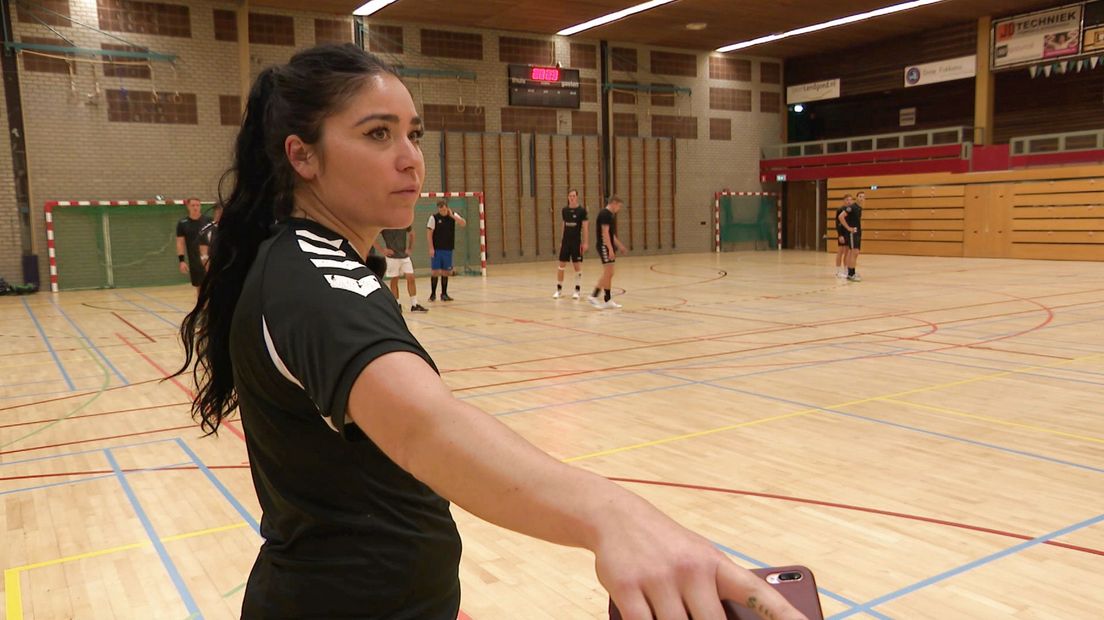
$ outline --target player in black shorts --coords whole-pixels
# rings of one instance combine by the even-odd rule
[[[548,457],[490,415],[454,397],[437,372],[433,360],[407,328],[394,297],[365,263],[380,229],[410,227],[426,168],[419,143],[424,129],[410,94],[393,69],[357,46],[322,45],[295,53],[287,65],[263,69],[252,87],[235,147],[233,184],[197,302],[180,329],[187,356],[180,373],[192,369],[198,388],[192,411],[210,433],[237,408],[243,421],[254,484],[263,513],[260,528],[264,541],[247,582],[241,618],[371,618],[377,620],[456,620],[460,600],[459,565],[461,542],[449,509],[449,499],[481,518],[532,536],[594,551],[597,574],[627,618],[664,617],[723,618],[720,598],[736,599],[777,620],[802,618],[764,581],[735,566],[706,539],[683,529],[642,499],[602,477]]]
[[[556,288],[553,298],[557,299],[561,297],[566,263],[571,262],[575,273],[574,290],[572,298],[576,300],[580,299],[581,291],[582,266],[583,256],[587,249],[586,240],[589,234],[588,217],[585,207],[579,205],[577,190],[571,189],[568,193],[568,206],[564,207],[562,211],[563,225]]]
[[[625,252],[626,249],[617,236],[616,215],[623,206],[623,202],[618,196],[612,196],[597,217],[597,224],[596,247],[604,270],[587,302],[599,309],[618,309],[622,305],[612,300],[611,296],[612,278],[614,274],[614,266],[616,258],[615,247],[617,252]],[[599,298],[599,293],[604,293],[604,299]]]
[[[213,221],[202,213],[201,201],[197,198],[187,198],[185,202],[188,212],[187,216],[178,221],[176,228],[176,248],[178,253],[179,269],[181,273],[189,275],[193,286],[197,288],[205,275],[205,262],[201,255],[200,247],[203,229]]]
[[[863,206],[865,202],[865,192],[858,192],[855,203],[844,208],[837,220],[843,225],[848,247],[846,260],[847,268],[847,280],[856,282],[863,280],[856,272],[857,259],[861,251],[861,221]]]
[[[835,259],[836,273],[836,277],[842,279],[847,277],[846,264],[846,260],[849,246],[848,235],[842,215],[847,207],[850,207],[855,200],[851,194],[844,195],[844,204],[835,211],[835,227],[837,235],[837,251]]]

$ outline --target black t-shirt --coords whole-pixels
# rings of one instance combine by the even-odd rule
[[[442,215],[438,212],[434,212],[427,223],[427,227],[433,230],[432,235],[434,250],[454,250],[455,246],[455,229],[456,223],[452,215]]]
[[[199,245],[210,247],[214,245],[215,236],[217,232],[217,223],[211,221],[201,229],[199,239]]]
[[[849,226],[857,231],[860,229],[861,217],[863,208],[857,203],[844,208],[844,212],[846,213],[845,219],[848,225]]]
[[[178,221],[176,228],[176,237],[184,237],[187,258],[190,265],[196,266],[201,265],[199,249],[203,229],[213,221],[207,216],[202,215],[199,219],[194,220],[189,217],[185,217]]]
[[[407,250],[408,240],[408,233],[413,229],[409,226],[404,229],[386,229],[381,231],[381,235],[385,244],[386,248],[392,250],[393,254],[389,258],[396,259],[403,259],[409,257]]]
[[[602,234],[603,225],[609,225],[609,237],[612,244],[616,235],[616,217],[614,213],[607,208],[602,208],[596,218],[597,246],[604,246],[604,242]]]
[[[839,217],[841,213],[844,213],[847,206],[840,206],[835,213],[835,227],[838,234],[844,234],[848,231],[840,221]]]
[[[271,617],[366,618],[455,620],[459,606],[458,566],[462,545],[447,502],[392,461],[345,415],[352,383],[369,363],[387,352],[406,351],[419,355],[435,370],[431,358],[408,330],[394,299],[346,240],[317,223],[292,218],[275,227],[273,235],[262,244],[244,284],[234,316],[230,343],[235,385],[245,429],[253,479],[263,512],[260,531],[265,540],[247,590],[245,607],[253,615]]]
[[[563,240],[564,244],[572,243],[577,244],[581,241],[582,229],[582,223],[588,220],[588,215],[585,207],[580,205],[574,208],[569,206],[565,206],[562,211],[562,215],[564,223],[563,234]]]

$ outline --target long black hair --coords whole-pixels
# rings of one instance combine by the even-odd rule
[[[269,236],[271,225],[291,214],[296,176],[283,150],[288,135],[296,135],[309,145],[320,141],[323,120],[338,111],[369,77],[387,73],[398,76],[395,70],[381,59],[351,44],[318,46],[296,53],[286,65],[268,67],[257,77],[251,89],[234,150],[234,163],[220,181],[220,201],[223,211],[211,251],[208,271],[199,289],[196,305],[186,316],[179,331],[187,356],[176,376],[191,370],[199,389],[192,403],[192,414],[207,434],[216,433],[220,424],[237,406],[230,349],[231,322],[244,282],[261,243]],[[228,198],[222,198],[222,185],[230,179],[233,185]]]

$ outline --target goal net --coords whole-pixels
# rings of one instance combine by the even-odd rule
[[[49,254],[51,287],[52,291],[106,288],[155,286],[188,283],[188,276],[179,273],[175,238],[177,222],[188,214],[183,201],[54,201],[45,204],[47,241]],[[208,214],[214,203],[204,201],[203,208]]]
[[[715,194],[714,210],[715,250],[719,252],[723,250],[778,249],[780,241],[779,210],[779,197],[776,193],[754,192],[731,192],[726,190]]]
[[[416,203],[413,225],[415,244],[411,257],[417,275],[428,275],[430,270],[430,262],[426,232],[429,217],[438,210],[437,203],[443,199],[451,210],[460,215],[466,222],[466,226],[462,227],[458,224],[455,231],[455,248],[453,252],[454,271],[458,275],[486,275],[485,210],[482,192],[424,192]]]

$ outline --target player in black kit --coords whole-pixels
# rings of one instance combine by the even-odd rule
[[[181,273],[189,275],[193,287],[198,287],[205,274],[205,261],[202,255],[200,247],[204,238],[203,231],[213,221],[202,213],[201,201],[197,198],[189,198],[185,201],[188,211],[188,215],[178,221],[176,228],[176,246],[178,254],[179,269]]]
[[[557,277],[557,284],[553,298],[558,300],[562,295],[562,289],[566,264],[571,261],[575,274],[573,299],[578,300],[581,294],[582,263],[587,247],[586,240],[589,234],[587,209],[579,204],[577,190],[571,189],[568,194],[568,206],[564,207],[562,211],[563,225]]]
[[[287,64],[263,69],[251,89],[234,151],[233,181],[197,302],[180,327],[187,357],[180,372],[192,371],[198,387],[192,411],[210,433],[235,411],[241,411],[255,489],[263,514],[259,528],[264,541],[247,582],[241,616],[246,620],[282,618],[358,618],[378,620],[455,620],[459,612],[461,540],[450,512],[450,500],[474,515],[524,534],[593,551],[597,575],[627,619],[724,619],[721,599],[734,599],[775,620],[798,620],[803,617],[763,580],[736,566],[708,540],[679,526],[646,501],[603,477],[563,463],[534,447],[495,418],[452,395],[428,353],[408,329],[394,298],[365,263],[379,230],[411,227],[426,168],[420,144],[424,129],[411,95],[394,70],[356,45],[319,45],[296,53]]]

